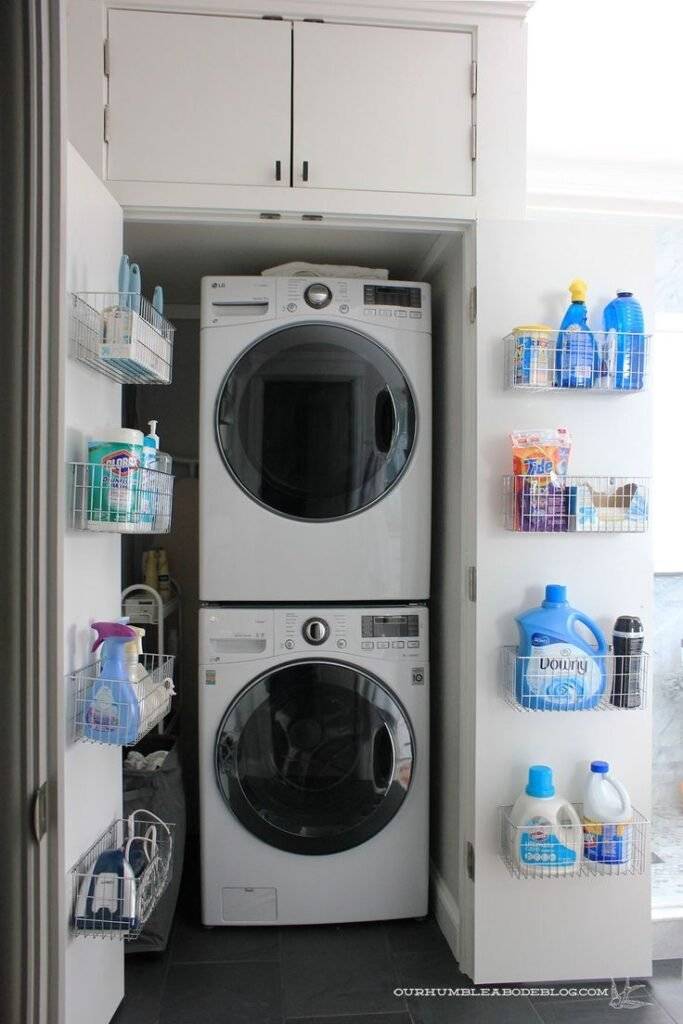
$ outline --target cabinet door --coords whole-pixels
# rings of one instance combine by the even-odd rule
[[[108,179],[121,180],[279,186],[290,186],[291,66],[291,25],[287,22],[137,11],[112,10],[109,14],[109,56]]]
[[[465,195],[472,194],[473,170],[471,155],[472,109],[471,84],[471,36],[467,33],[307,23],[294,24],[294,185],[307,187]]]

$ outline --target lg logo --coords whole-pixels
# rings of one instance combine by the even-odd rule
[[[224,281],[220,282],[214,281],[211,286],[213,288],[225,288],[226,286],[225,282]]]

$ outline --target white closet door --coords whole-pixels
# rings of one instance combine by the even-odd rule
[[[472,100],[471,95],[471,36],[466,33],[307,23],[294,24],[294,186],[462,195],[472,194],[473,170],[471,155]]]
[[[252,19],[138,11],[110,10],[109,17],[109,114],[108,179],[121,180],[275,186],[289,186],[291,101],[291,25],[287,22]]]

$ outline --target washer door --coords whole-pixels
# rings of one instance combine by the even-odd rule
[[[229,370],[218,395],[216,428],[219,449],[229,471],[248,494],[274,512],[297,519],[317,521],[342,518],[357,513],[380,499],[396,484],[408,464],[415,440],[415,407],[409,384],[397,363],[386,350],[365,335],[341,326],[310,323],[287,327],[265,336],[248,349]]]
[[[218,730],[215,753],[218,785],[227,804],[246,828],[273,847],[302,854],[329,854],[355,847],[373,837],[395,816],[410,787],[414,756],[414,743],[410,724],[396,698],[376,679],[356,669],[332,662],[310,660],[289,664],[265,674],[249,685],[230,705]]]

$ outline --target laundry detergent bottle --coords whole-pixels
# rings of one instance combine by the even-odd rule
[[[604,328],[606,335],[606,360],[610,387],[619,390],[641,390],[644,385],[646,346],[643,312],[640,304],[631,291],[619,289],[616,297],[606,307],[603,314]]]
[[[540,607],[531,609],[517,618],[520,637],[516,671],[516,699],[522,707],[529,710],[552,711],[570,711],[594,708],[601,700],[606,688],[605,656],[608,651],[607,641],[599,626],[585,614],[569,605],[565,586],[550,583],[545,589],[545,599]],[[576,630],[579,623],[583,624],[595,640],[594,646]]]
[[[599,384],[602,373],[602,360],[598,345],[594,336],[588,325],[586,304],[587,286],[586,282],[580,279],[574,279],[569,286],[571,302],[562,321],[557,341],[555,373],[555,385],[564,388],[590,388]]]
[[[632,824],[633,814],[630,798],[625,788],[613,775],[607,761],[598,761],[591,762],[590,775],[586,786],[583,805],[584,855],[587,860],[608,866],[629,863],[632,853]]]
[[[131,641],[137,646],[138,635],[134,627],[118,622],[94,622],[91,627],[97,632],[97,638],[92,648],[93,653],[104,643],[100,674],[93,682],[87,697],[84,718],[84,734],[87,738],[97,742],[119,745],[131,745],[137,741],[140,723],[140,711],[137,688],[130,680],[131,665],[127,648]]]
[[[524,791],[517,799],[510,812],[509,845],[509,854],[524,875],[547,875],[568,874],[576,872],[580,865],[583,840],[581,822],[573,805],[563,797],[556,795],[551,767],[544,765],[534,765],[529,768],[528,782]]]

